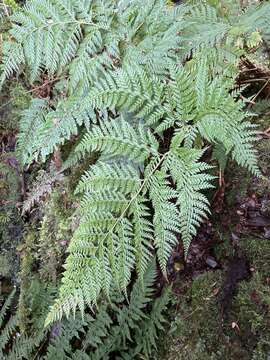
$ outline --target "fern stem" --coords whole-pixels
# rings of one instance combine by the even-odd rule
[[[65,25],[76,24],[80,26],[83,25],[88,25],[92,26],[97,29],[108,30],[106,27],[103,27],[92,22],[83,21],[73,20],[68,20],[70,21],[59,22],[55,22],[49,23],[39,27],[37,27],[31,32],[27,34],[27,37],[36,32],[37,31],[43,30],[49,27],[60,25]]]

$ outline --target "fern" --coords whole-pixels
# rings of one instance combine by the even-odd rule
[[[61,79],[67,75],[69,93],[75,95],[67,100],[56,105],[56,110],[52,108],[43,124],[42,131],[37,131],[34,137],[40,140],[39,149],[43,160],[53,152],[54,148],[78,132],[78,126],[84,124],[87,128],[94,120],[93,110],[88,111],[80,110],[80,103],[85,95],[96,79],[109,70],[117,69],[121,64],[135,62],[158,74],[166,73],[168,63],[177,60],[175,55],[180,43],[180,39],[176,34],[185,26],[184,18],[187,8],[183,7],[177,10],[166,8],[163,1],[150,0],[147,6],[140,0],[133,2],[112,1],[104,3],[102,0],[88,1],[82,6],[78,1],[33,0],[12,16],[13,27],[10,31],[11,41],[5,42],[3,48],[2,71],[2,83],[13,74],[26,67],[29,71],[29,77],[32,82],[38,79],[43,73],[49,73],[50,78]],[[32,112],[35,113],[36,107],[34,103],[28,114],[28,123],[31,124]]]
[[[14,298],[16,290],[15,289],[9,294],[8,298],[5,301],[1,309],[0,314],[0,327],[2,327],[4,322],[4,320],[7,314],[7,312],[10,308],[12,302]]]
[[[256,139],[256,129],[249,121],[244,102],[239,99],[240,88],[233,92],[237,61],[243,52],[237,44],[239,37],[244,40],[259,26],[262,33],[266,30],[266,23],[270,10],[267,3],[241,11],[240,17],[230,13],[227,18],[220,15],[218,8],[202,4],[191,6],[168,7],[165,0],[135,1],[69,0],[29,0],[23,9],[13,15],[10,39],[3,45],[2,81],[21,70],[25,71],[30,82],[40,81],[45,74],[56,84],[64,78],[67,87],[65,99],[35,99],[23,116],[18,144],[24,166],[39,160],[45,161],[54,150],[71,139],[77,146],[67,159],[65,169],[79,162],[89,163],[85,158],[94,155],[97,160],[81,178],[76,193],[81,202],[76,214],[80,220],[71,242],[58,298],[48,316],[47,323],[60,319],[64,315],[76,314],[78,309],[83,313],[86,306],[94,309],[103,293],[110,299],[115,288],[128,297],[128,286],[135,270],[142,284],[148,264],[155,253],[165,278],[167,262],[173,248],[181,239],[187,252],[191,241],[210,210],[206,192],[212,185],[213,176],[209,175],[210,167],[203,160],[206,147],[218,145],[241,166],[245,166],[255,175],[260,175],[253,143]],[[153,339],[143,345],[145,353],[153,343]]]
[[[231,54],[235,53],[234,60],[240,57],[238,52],[237,54],[237,41],[239,38],[258,30],[260,33],[268,33],[268,27],[270,7],[268,3],[260,4],[261,5],[255,4],[250,6],[244,10],[241,7],[241,2],[234,2],[228,5],[226,16],[220,16],[219,11],[212,6],[204,4],[200,4],[193,7],[186,22],[188,25],[184,36],[185,38],[185,52],[188,56],[191,51],[201,49],[206,46],[215,47],[220,47],[220,45],[225,45],[225,49],[229,45]],[[226,59],[227,58],[226,53],[223,53]],[[223,47],[220,51],[224,51]]]
[[[47,111],[47,104],[45,100],[39,99],[34,99],[31,103],[29,109],[25,110],[22,114],[20,125],[20,132],[17,141],[17,151],[21,160],[22,164],[28,164],[38,157],[39,145],[39,136],[41,135],[44,122]]]
[[[17,313],[9,318],[2,328],[0,336],[1,355],[1,359],[15,360],[30,359],[58,360],[77,359],[110,359],[116,351],[123,358],[129,353],[130,358],[140,355],[150,356],[156,345],[157,335],[163,330],[162,325],[165,321],[163,314],[170,299],[170,289],[164,289],[160,297],[154,299],[154,284],[157,274],[155,261],[152,261],[145,271],[143,278],[143,283],[139,280],[135,281],[127,300],[113,290],[111,301],[102,301],[99,305],[99,309],[96,315],[86,313],[83,319],[77,313],[75,318],[58,322],[45,330],[41,327],[44,314],[44,310],[51,296],[52,289],[43,285],[36,278],[31,284],[27,295],[29,305],[35,317],[29,333],[22,334],[17,325],[18,317]],[[1,309],[1,317],[6,319],[9,306],[14,297],[13,291]]]
[[[83,343],[83,348],[86,353],[90,355],[90,359],[94,360],[109,359],[111,354],[118,351],[120,358],[125,358],[128,351],[130,354],[130,358],[134,358],[138,354],[147,356],[151,354],[156,345],[157,332],[163,329],[161,325],[165,320],[162,314],[168,303],[169,299],[169,291],[164,291],[160,298],[153,302],[152,298],[153,294],[153,284],[156,274],[153,261],[148,268],[144,275],[144,287],[139,280],[134,285],[129,298],[129,303],[126,305],[119,306],[120,299],[115,299],[111,306],[105,304],[100,307],[96,319],[93,319],[90,315],[85,315],[88,322],[88,329],[85,335]],[[72,358],[82,359],[86,359],[85,353],[81,350],[77,350]],[[116,318],[115,324],[111,319],[110,310],[112,310]],[[152,309],[149,316],[145,312],[146,308],[150,306]]]
[[[182,28],[181,19],[176,17],[176,11],[165,8],[162,1],[151,0],[146,7],[142,7],[142,1],[128,2],[123,6],[120,1],[107,1],[106,5],[102,0],[87,1],[83,4],[77,1],[67,1],[47,0],[46,2],[38,0],[30,0],[22,10],[14,14],[11,19],[14,25],[10,32],[15,41],[7,42],[8,47],[4,49],[4,64],[2,78],[4,80],[25,64],[31,69],[31,79],[35,80],[42,71],[48,71],[51,75],[65,71],[65,67],[69,65],[70,84],[72,91],[79,88],[83,89],[93,82],[97,75],[105,69],[113,68],[118,61],[120,53],[124,50],[127,58],[141,60],[144,53],[144,59],[151,68],[163,67],[169,50],[173,54],[173,49],[177,49],[179,40],[173,35]],[[148,35],[146,42],[141,36],[145,33]],[[119,47],[122,41],[127,44],[127,49],[123,46]],[[155,60],[156,54],[157,49],[159,53],[159,58]],[[141,39],[136,47],[136,38]],[[163,60],[160,56],[161,51],[163,52]],[[167,20],[161,22],[161,17]],[[15,50],[10,52],[10,47]]]
[[[4,303],[1,310],[1,321],[0,344],[0,355],[1,359],[8,359],[12,360],[21,359],[29,359],[31,354],[37,343],[38,338],[30,339],[18,333],[18,314],[12,315],[4,322],[4,319],[7,318],[7,310],[10,309],[11,302],[14,302],[15,288],[10,294]]]

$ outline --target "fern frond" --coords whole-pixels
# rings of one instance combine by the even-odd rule
[[[13,334],[15,333],[17,326],[17,320],[16,314],[9,319],[4,328],[4,329],[1,330],[0,341],[0,354],[3,359],[4,357],[4,351]]]
[[[152,305],[153,285],[156,275],[156,273],[153,260],[144,275],[144,287],[139,280],[133,285],[128,304],[120,307],[117,303],[112,303],[112,309],[116,315],[117,322],[108,328],[112,318],[103,315],[106,322],[104,324],[100,324],[102,318],[99,314],[94,322],[91,323],[84,342],[84,348],[89,350],[89,346],[94,349],[91,354],[91,360],[99,360],[108,358],[114,351],[118,351],[121,355],[121,359],[125,356],[127,349],[133,349],[129,352],[135,354],[142,353],[146,355],[150,354],[153,349],[152,337],[155,332],[159,328],[159,324],[163,321],[162,313],[166,307],[167,302],[162,294],[162,300],[158,300],[159,303],[158,312],[154,304],[149,319],[145,312],[147,306]],[[144,343],[148,343],[148,349],[140,344],[142,332],[144,336]],[[151,325],[148,332],[141,331],[147,328],[147,324]],[[101,339],[97,341],[95,334],[101,334]],[[101,314],[104,314],[105,306],[101,307]],[[141,350],[135,349],[136,345]],[[98,327],[98,324],[103,325]],[[110,310],[108,306],[107,311]],[[133,334],[135,331],[135,337]]]
[[[103,154],[112,157],[117,156],[123,156],[135,161],[142,162],[152,154],[155,155],[157,154],[158,143],[154,136],[150,130],[145,130],[144,126],[139,124],[138,128],[136,130],[125,120],[120,118],[106,123],[102,123],[98,126],[94,126],[89,133],[85,135],[85,136],[76,150],[81,153],[85,154],[87,152],[102,151]]]
[[[76,212],[80,221],[71,241],[59,296],[48,317],[48,322],[60,319],[64,315],[76,314],[78,309],[83,313],[86,306],[92,308],[99,303],[100,295],[105,293],[109,299],[114,288],[128,296],[127,288],[134,270],[139,274],[139,281],[143,282],[148,263],[156,251],[159,264],[165,277],[167,262],[173,248],[182,239],[186,254],[190,243],[209,210],[208,199],[204,193],[211,185],[210,167],[200,160],[207,145],[219,145],[241,165],[246,167],[254,174],[259,174],[253,143],[256,138],[256,132],[248,120],[238,92],[232,92],[238,61],[244,50],[236,44],[259,24],[262,32],[266,31],[265,20],[270,11],[268,3],[245,11],[238,8],[239,17],[231,11],[227,17],[220,15],[218,8],[203,3],[192,6],[167,7],[165,0],[115,0],[45,0],[29,0],[22,10],[13,15],[9,40],[3,47],[2,80],[23,69],[30,82],[39,81],[44,77],[52,79],[52,99],[48,101],[35,99],[24,114],[18,144],[24,165],[38,159],[45,161],[54,150],[70,140],[75,143],[76,151],[70,150],[65,168],[79,162],[87,165],[86,156],[94,154],[97,160],[82,177],[77,189],[80,205]],[[136,328],[130,325],[123,343],[129,342]],[[154,345],[155,333],[154,329],[152,339],[143,345],[146,353]],[[59,79],[64,79],[65,89],[58,100]],[[111,339],[106,346],[104,357],[115,347]],[[127,352],[125,345],[121,345],[123,353]]]
[[[265,3],[258,5],[257,4],[250,6],[244,11],[238,3],[236,3],[236,12],[232,11],[226,16],[220,16],[214,6],[204,4],[194,5],[186,19],[186,23],[187,25],[184,33],[185,49],[186,55],[190,55],[191,51],[195,51],[204,47],[220,47],[223,45],[230,44],[230,49],[236,49],[237,38],[243,35],[259,29],[262,33],[268,33],[268,22],[270,11],[269,4]]]
[[[44,337],[46,340],[46,332],[41,331],[39,335],[34,334],[31,338],[27,336],[21,334],[14,339],[11,350],[8,353],[4,359],[7,360],[14,360],[29,359],[32,357],[36,350],[44,340]]]
[[[152,355],[153,349],[157,349],[157,340],[160,332],[164,331],[164,324],[167,322],[163,314],[164,310],[167,306],[170,300],[170,289],[165,289],[162,293],[160,297],[154,302],[152,309],[146,320],[143,322],[142,327],[137,327],[135,332],[134,339],[134,343],[137,345],[134,351],[130,351],[133,357],[140,354],[144,354],[149,357]]]
[[[178,242],[176,234],[180,232],[179,222],[180,220],[180,214],[176,205],[171,201],[177,197],[177,193],[171,188],[165,172],[156,172],[150,184],[150,197],[152,201],[155,213],[153,220],[155,235],[154,243],[157,249],[157,256],[163,273],[166,274],[166,265],[173,248]]]
[[[42,132],[44,128],[45,118],[48,111],[47,101],[40,99],[33,99],[31,103],[29,108],[23,112],[22,117],[20,124],[20,132],[17,139],[17,151],[23,165],[31,163],[33,160],[37,160],[40,150],[40,137],[42,136]]]
[[[146,201],[143,196],[138,196],[131,205],[132,209],[134,228],[134,242],[136,262],[136,270],[139,278],[143,282],[143,277],[145,272],[152,257],[153,250],[153,246],[154,232],[153,225],[151,221],[151,213]]]
[[[172,149],[165,160],[164,166],[166,170],[170,170],[171,175],[176,185],[177,195],[177,204],[180,208],[179,213],[179,220],[178,224],[184,245],[184,248],[187,253],[192,238],[196,235],[197,229],[209,212],[209,201],[200,191],[211,188],[212,186],[210,182],[214,177],[204,172],[211,168],[210,166],[205,163],[197,161],[201,158],[203,151],[192,149],[179,148],[181,149]]]
[[[192,8],[189,15],[187,21],[186,19],[187,26],[184,37],[186,42],[186,46],[185,51],[188,56],[192,50],[200,50],[203,46],[214,47],[218,43],[222,42],[224,38],[230,27],[229,24],[224,21],[223,18],[219,17],[215,8],[204,4],[198,4]]]
[[[1,72],[0,84],[1,88],[6,79],[10,77],[14,72],[19,72],[20,68],[25,62],[23,50],[23,46],[17,45],[13,42],[9,41],[10,42],[5,42],[2,47],[2,63],[0,68]]]
[[[7,299],[5,301],[2,307],[1,306],[0,317],[0,328],[2,328],[4,319],[6,317],[7,313],[7,312],[10,308],[10,307],[15,295],[16,289],[14,289],[9,295]]]

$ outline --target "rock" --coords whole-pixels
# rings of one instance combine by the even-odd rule
[[[207,265],[212,268],[216,268],[218,265],[218,264],[214,258],[209,256],[208,258],[207,256],[206,263]]]

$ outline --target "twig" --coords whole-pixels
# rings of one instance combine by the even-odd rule
[[[265,83],[262,87],[252,99],[251,101],[254,102],[255,102],[255,101],[257,98],[269,83],[270,80],[266,80],[268,81],[266,82]],[[249,104],[248,107],[250,108],[252,104]]]
[[[241,83],[249,83],[263,81],[263,82],[268,81],[269,81],[269,75],[268,77],[264,77],[251,79],[241,81]]]

